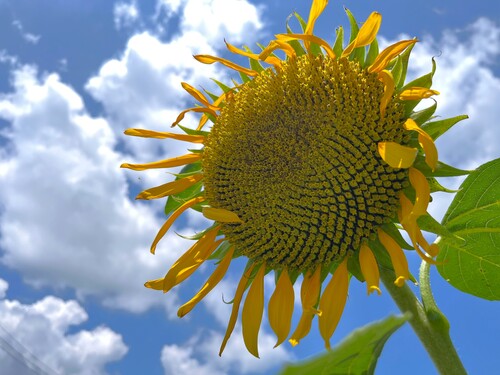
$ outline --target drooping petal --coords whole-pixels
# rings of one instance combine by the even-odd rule
[[[414,100],[419,100],[428,98],[434,95],[439,95],[440,93],[438,91],[423,87],[412,87],[410,88],[405,90],[399,95],[399,99],[407,101]]]
[[[140,171],[149,169],[166,168],[170,168],[184,165],[193,163],[201,159],[202,155],[201,153],[191,153],[181,156],[172,158],[144,164],[136,164],[124,163],[120,165],[120,168],[126,168],[131,169],[136,171]]]
[[[174,122],[172,123],[171,127],[173,127],[179,123],[184,119],[186,113],[191,112],[195,112],[200,113],[200,112],[204,113],[208,113],[217,118],[217,114],[213,109],[204,107],[193,107],[184,110],[180,113]]]
[[[152,243],[150,251],[154,254],[157,245],[178,217],[186,210],[191,207],[201,202],[206,198],[202,197],[196,197],[184,203],[172,213],[162,226],[156,236]]]
[[[285,52],[286,55],[290,57],[295,56],[295,52],[291,46],[287,43],[281,40],[272,40],[268,45],[268,46],[261,51],[259,55],[259,59],[264,60],[266,60],[270,58],[272,53],[276,50],[280,49]]]
[[[392,98],[394,92],[395,86],[394,80],[391,71],[383,70],[378,73],[378,77],[380,81],[384,83],[384,92],[380,102],[380,111],[382,119],[385,115],[385,111],[388,104]]]
[[[227,67],[250,76],[257,76],[259,73],[251,69],[245,68],[230,61],[219,57],[207,55],[195,55],[194,58],[200,62],[206,64],[212,64],[218,62]]]
[[[319,305],[319,310],[323,313],[318,317],[319,329],[320,333],[325,342],[325,346],[328,350],[330,347],[330,339],[334,332],[342,315],[347,298],[349,282],[349,275],[347,269],[347,256],[340,264],[335,271],[331,279],[322,294]]]
[[[242,311],[242,333],[245,345],[248,351],[257,358],[259,358],[258,349],[258,335],[262,319],[264,304],[264,277],[266,268],[265,263],[262,264],[249,289]]]
[[[334,51],[326,41],[314,35],[302,34],[295,34],[291,33],[289,34],[279,34],[275,35],[278,40],[285,42],[295,40],[302,40],[315,43],[315,44],[319,45],[324,48],[328,56],[333,59],[336,57]]]
[[[279,346],[287,337],[290,331],[291,325],[291,321],[293,313],[295,296],[294,289],[286,269],[283,269],[276,285],[276,287],[268,303],[268,315],[269,323],[277,338],[277,342],[274,347]]]
[[[301,287],[301,294],[302,314],[298,324],[289,341],[295,347],[300,341],[303,338],[309,333],[314,315],[321,313],[316,309],[314,307],[318,301],[321,285],[320,277],[321,275],[321,268],[319,265],[313,274],[309,273],[305,275]]]
[[[412,40],[406,40],[400,41],[388,47],[381,52],[376,58],[372,65],[368,68],[368,72],[372,73],[373,72],[377,72],[381,71],[386,68],[390,61],[397,56],[402,52],[408,47],[418,41],[414,39]]]
[[[202,211],[203,215],[207,218],[218,222],[227,223],[244,223],[238,216],[238,215],[228,210],[224,209],[209,207],[203,207]]]
[[[438,158],[438,152],[433,140],[423,129],[419,127],[415,121],[411,119],[407,119],[404,125],[405,129],[418,132],[418,136],[419,142],[423,149],[425,153],[425,161],[427,163],[433,172],[437,166]]]
[[[433,244],[429,245],[429,244],[423,235],[421,231],[417,231],[417,240],[420,245],[430,256],[434,257],[438,255],[439,253],[439,247],[437,244]]]
[[[197,174],[190,176],[173,181],[159,186],[148,189],[143,191],[137,195],[136,199],[145,199],[147,200],[160,198],[171,195],[179,193],[198,182],[203,178],[203,174]]]
[[[411,185],[414,187],[416,194],[415,203],[413,207],[412,214],[415,218],[415,219],[422,215],[426,215],[428,205],[430,200],[430,187],[426,177],[417,169],[413,167],[409,169],[409,177]]]
[[[417,154],[418,150],[414,148],[403,146],[395,142],[387,142],[378,142],[378,151],[383,160],[393,168],[408,168],[412,166]]]
[[[219,353],[219,356],[221,356],[230,337],[235,326],[237,320],[239,309],[240,303],[247,285],[250,279],[255,264],[254,262],[244,274],[241,279],[237,287],[233,301],[233,305],[230,318],[228,324],[225,335],[222,342]]]
[[[405,284],[405,281],[409,279],[409,274],[408,263],[405,255],[402,249],[394,239],[388,234],[379,228],[378,231],[378,238],[389,254],[396,274],[396,279],[394,282],[395,285],[401,287]]]
[[[260,60],[259,55],[259,54],[252,53],[238,48],[231,44],[226,41],[225,42],[227,47],[230,52],[244,56],[254,60]],[[282,66],[281,65],[281,61],[277,58],[273,56],[267,56],[263,61],[276,67]]]
[[[359,258],[360,265],[362,273],[366,281],[368,295],[375,291],[380,295],[381,293],[379,286],[379,270],[377,262],[370,248],[366,244],[362,244],[360,249]]]
[[[307,34],[312,35],[314,29],[315,23],[317,19],[324,10],[328,3],[328,0],[313,0],[311,7],[309,16],[307,24],[304,30],[304,33]]]
[[[212,105],[207,99],[204,94],[192,86],[185,82],[182,82],[181,85],[186,91],[198,101],[206,107],[212,109],[213,111],[217,111],[221,109],[216,106]]]
[[[366,21],[361,27],[356,37],[346,48],[342,53],[342,57],[346,57],[350,55],[355,48],[366,46],[372,43],[376,36],[379,30],[381,24],[382,18],[381,14],[377,12],[372,12]]]
[[[166,132],[161,132],[144,129],[139,129],[132,128],[125,130],[124,135],[134,136],[149,138],[161,139],[165,139],[167,138],[194,143],[204,143],[206,137],[202,135],[195,135],[181,134]]]

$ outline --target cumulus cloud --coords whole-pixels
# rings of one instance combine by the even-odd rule
[[[113,12],[115,28],[119,30],[124,27],[130,27],[138,21],[140,17],[140,13],[135,0],[130,1],[132,2],[118,2],[114,4]]]
[[[2,372],[8,374],[46,374],[55,372],[61,374],[96,375],[105,374],[105,366],[109,363],[119,360],[127,353],[128,349],[124,343],[121,336],[103,325],[92,330],[84,330],[74,331],[74,328],[87,320],[88,316],[84,309],[74,300],[66,301],[52,296],[48,296],[32,304],[24,304],[15,300],[6,300],[0,294],[0,349],[0,361],[2,365]],[[0,286],[6,284],[5,280],[0,280]],[[67,332],[71,329],[72,333]]]

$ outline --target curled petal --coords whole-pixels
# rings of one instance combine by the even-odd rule
[[[170,168],[190,164],[197,161],[201,159],[202,154],[198,153],[194,154],[192,153],[181,156],[149,163],[143,164],[135,164],[125,163],[121,164],[120,168],[126,168],[131,169],[136,171],[140,171],[149,169],[166,168]]]
[[[409,274],[408,263],[405,255],[402,249],[394,239],[388,234],[381,229],[378,229],[378,235],[379,239],[382,244],[386,249],[390,256],[396,275],[396,279],[394,283],[397,286],[402,287],[409,278]]]
[[[136,199],[143,199],[147,200],[160,198],[171,195],[177,194],[183,191],[198,182],[203,178],[203,174],[196,174],[191,176],[190,176],[173,181],[153,188],[148,189],[143,191],[137,195]]]
[[[173,127],[179,123],[184,119],[186,113],[191,112],[197,112],[197,113],[201,112],[210,114],[215,117],[217,117],[217,113],[213,110],[209,108],[203,107],[193,107],[182,111],[178,116],[174,122],[172,123],[171,127]]]
[[[249,281],[255,264],[252,264],[242,277],[237,287],[235,295],[233,301],[233,305],[230,318],[228,324],[225,335],[222,342],[219,353],[219,356],[221,356],[230,337],[235,326],[237,319],[240,305],[244,292]]]
[[[260,268],[258,272],[251,284],[242,311],[242,333],[245,345],[250,353],[259,359],[258,348],[258,335],[262,319],[264,304],[264,277],[266,268],[265,263],[260,266]]]
[[[276,285],[276,287],[269,301],[268,308],[268,315],[269,323],[277,338],[277,342],[275,347],[279,346],[288,336],[291,326],[291,321],[293,313],[295,296],[294,289],[286,269],[283,269]]]
[[[372,73],[375,72],[379,72],[387,67],[390,61],[397,56],[402,52],[408,47],[418,41],[414,39],[412,40],[404,40],[396,43],[388,47],[381,52],[376,58],[372,65],[368,68],[368,72]]]
[[[372,12],[366,21],[362,26],[359,31],[356,37],[346,48],[342,53],[342,57],[346,57],[350,55],[355,48],[366,46],[372,43],[376,36],[379,30],[381,24],[382,18],[381,14],[377,12]]]
[[[204,63],[205,64],[212,64],[216,62],[218,62],[225,66],[237,71],[245,74],[249,76],[257,76],[259,73],[251,69],[245,68],[230,61],[229,60],[218,57],[207,55],[195,55],[194,58],[200,62]]]
[[[422,215],[426,214],[430,198],[430,187],[426,177],[419,170],[415,168],[409,168],[409,176],[410,182],[414,188],[416,193],[415,203],[413,207],[412,214],[416,218]]]
[[[322,313],[318,318],[319,327],[320,333],[325,342],[325,346],[328,350],[330,347],[330,339],[334,332],[342,315],[347,298],[349,281],[349,275],[347,269],[347,256],[340,264],[335,271],[330,281],[323,292],[319,304],[319,308]]]
[[[438,152],[433,140],[423,129],[419,127],[415,121],[411,119],[407,119],[404,125],[405,129],[418,132],[418,136],[419,142],[423,149],[425,153],[425,160],[433,172],[437,166],[438,158]]]
[[[290,57],[295,56],[295,52],[291,46],[287,43],[282,40],[272,40],[268,45],[268,46],[261,51],[259,55],[259,59],[263,60],[267,60],[271,57],[275,57],[270,55],[274,52],[274,51],[280,49],[284,51],[286,55]],[[281,66],[281,61],[280,64]]]
[[[198,90],[192,86],[185,82],[180,83],[184,89],[192,96],[198,101],[206,107],[211,109],[214,111],[218,111],[220,108],[217,107],[208,102],[207,98]]]
[[[181,306],[176,314],[180,317],[182,317],[189,313],[194,307],[199,302],[220,282],[226,273],[229,266],[231,262],[234,251],[232,247],[220,262],[214,272],[210,276],[206,282],[200,290],[196,294],[193,298]]]
[[[132,128],[125,130],[124,135],[134,136],[149,138],[161,139],[165,139],[167,138],[194,143],[204,143],[206,137],[202,135],[195,135],[181,134],[166,132],[161,132],[144,129],[139,129]]]
[[[360,249],[359,258],[360,265],[362,273],[366,281],[367,285],[367,289],[368,295],[375,291],[380,295],[381,293],[379,286],[379,271],[377,262],[370,248],[365,244],[363,244]]]
[[[393,168],[408,168],[412,166],[417,154],[418,150],[414,148],[403,146],[395,142],[387,142],[378,142],[378,151],[382,159]]]
[[[228,210],[210,207],[204,207],[202,211],[204,216],[209,219],[219,222],[228,223],[244,223],[238,216],[238,215]]]
[[[412,87],[410,88],[405,90],[399,95],[399,99],[407,101],[412,100],[419,100],[428,98],[434,95],[439,95],[439,92],[435,90],[430,89],[423,87]]]
[[[254,53],[248,52],[244,50],[238,48],[231,44],[226,41],[225,42],[227,47],[230,52],[244,56],[254,60],[260,60],[259,55]],[[281,66],[281,61],[277,58],[273,56],[267,56],[263,61],[269,64],[271,64],[277,67]]]
[[[381,117],[384,117],[386,108],[388,104],[392,98],[395,88],[395,84],[393,78],[392,73],[386,70],[383,70],[378,73],[378,77],[380,81],[384,83],[384,91],[383,95],[381,99],[380,108]]]
[[[292,33],[288,34],[277,34],[276,36],[278,40],[286,42],[293,40],[302,40],[314,43],[321,46],[326,51],[328,56],[333,59],[335,58],[335,54],[333,50],[327,42],[321,38],[314,35],[302,34],[295,34]]]
[[[304,33],[307,34],[312,35],[314,29],[315,23],[317,19],[324,10],[328,3],[328,0],[313,0],[313,2],[311,6],[310,12],[307,24],[304,30]]]

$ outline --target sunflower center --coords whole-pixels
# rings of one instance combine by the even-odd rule
[[[383,92],[383,85],[376,76],[363,70],[358,63],[321,57],[302,56],[284,63],[277,72],[268,69],[242,87],[223,109],[206,142],[203,163],[206,197],[213,207],[227,209],[235,213],[243,220],[243,224],[223,224],[223,230],[226,237],[239,253],[259,262],[264,261],[271,267],[305,270],[320,264],[327,264],[359,249],[362,242],[375,235],[377,227],[391,220],[398,206],[398,194],[407,184],[407,171],[389,167],[380,157],[377,150],[379,141],[392,141],[402,144],[408,143],[408,132],[403,129],[404,117],[402,106],[394,100],[388,104],[384,118],[380,117],[380,102]]]

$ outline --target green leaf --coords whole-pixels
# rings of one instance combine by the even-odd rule
[[[437,259],[441,263],[437,268],[442,277],[457,289],[487,300],[500,300],[500,159],[496,159],[483,165],[469,175],[463,183],[460,190],[448,209],[442,223],[450,232],[464,239],[465,243],[460,245],[451,241],[447,238],[443,238],[439,243],[441,251]]]
[[[409,314],[401,316],[390,316],[383,320],[372,323],[354,331],[336,347],[324,354],[298,364],[286,366],[280,374],[283,375],[356,375],[360,374],[367,375],[373,374],[379,357],[386,342],[392,334],[406,322],[410,318]]]
[[[434,104],[431,106],[422,110],[415,112],[412,113],[410,117],[411,118],[419,125],[422,126],[422,124],[429,120],[433,115],[434,114],[437,107],[437,103],[434,99]]]
[[[165,215],[169,215],[189,199],[193,198],[201,192],[202,187],[202,183],[198,182],[181,192],[177,194],[169,196],[165,205]],[[201,170],[201,163],[197,162],[197,163],[188,164],[182,168],[179,175],[181,176],[185,176],[190,173],[195,174]],[[177,176],[176,180],[182,177]]]
[[[449,118],[437,121],[430,122],[422,125],[422,129],[426,131],[433,140],[435,140],[447,131],[453,126],[457,123],[465,119],[470,118],[466,115],[461,115],[451,118]]]
[[[427,177],[450,177],[466,175],[471,172],[467,170],[462,170],[451,166],[444,163],[440,161],[438,161],[436,169],[433,172],[427,164],[423,155],[419,154],[416,159],[414,163],[414,167],[418,169]]]

